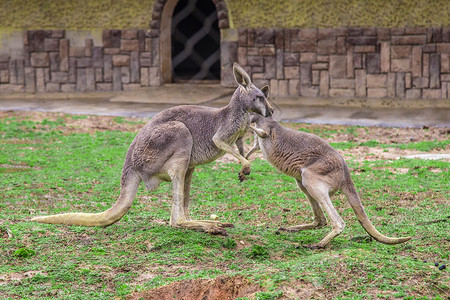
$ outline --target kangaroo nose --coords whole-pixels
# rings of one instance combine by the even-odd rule
[[[274,110],[274,109],[268,102],[268,106],[267,113],[268,115],[266,116],[271,116],[273,114]]]

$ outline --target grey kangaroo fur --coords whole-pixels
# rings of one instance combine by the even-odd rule
[[[173,181],[173,200],[170,219],[170,226],[200,230],[209,233],[227,235],[226,227],[233,227],[228,223],[222,223],[215,221],[191,220],[189,209],[189,198],[192,175],[196,166],[210,163],[226,153],[230,153],[240,161],[243,166],[238,176],[241,181],[250,173],[250,163],[233,147],[236,140],[244,135],[248,128],[249,122],[249,112],[265,116],[271,116],[273,109],[267,100],[268,86],[259,89],[253,85],[248,74],[235,62],[233,68],[234,76],[238,85],[228,105],[220,109],[202,106],[186,105],[170,108],[159,113],[148,122],[137,135],[131,144],[126,155],[121,178],[121,190],[119,198],[111,208],[103,212],[94,214],[84,213],[70,213],[57,215],[33,217],[31,221],[60,224],[94,226],[107,226],[119,221],[132,205],[140,182],[144,181],[147,188],[151,191],[156,189],[162,181]]]
[[[335,209],[330,199],[333,194],[339,190],[343,192],[362,226],[370,236],[379,242],[386,244],[396,244],[408,241],[412,237],[392,238],[383,235],[374,227],[365,212],[350,175],[350,171],[343,157],[324,140],[315,135],[297,131],[284,127],[271,117],[263,117],[252,114],[250,122],[255,124],[249,127],[255,132],[256,143],[246,156],[247,160],[256,149],[260,148],[266,160],[280,171],[294,178],[299,188],[306,194],[313,211],[314,219],[313,223],[278,229],[282,231],[293,232],[324,227],[327,223],[324,213],[325,211],[331,220],[332,231],[317,244],[306,246],[312,248],[323,248],[334,238],[342,232],[346,225]]]

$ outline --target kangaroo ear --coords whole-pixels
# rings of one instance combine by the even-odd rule
[[[265,86],[261,89],[261,90],[267,99],[269,96],[269,86],[267,85]]]
[[[233,65],[233,72],[236,82],[240,85],[246,89],[248,89],[250,84],[251,84],[251,80],[250,77],[239,64],[235,62]]]

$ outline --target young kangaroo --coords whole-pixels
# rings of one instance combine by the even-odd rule
[[[252,114],[250,122],[256,124],[250,126],[257,136],[257,145],[247,154],[246,158],[259,147],[267,161],[280,171],[296,179],[297,185],[306,195],[312,208],[314,216],[313,223],[300,225],[284,228],[278,230],[291,232],[324,227],[327,223],[324,213],[325,211],[331,220],[332,231],[318,243],[307,247],[314,248],[323,248],[335,237],[341,233],[344,228],[345,224],[331,202],[330,197],[339,190],[343,192],[362,226],[375,240],[385,244],[396,244],[408,241],[412,237],[392,238],[383,235],[374,227],[365,212],[350,176],[350,171],[343,157],[326,142],[318,136],[285,128],[271,117],[263,117]]]
[[[264,87],[260,90],[252,84],[249,76],[236,62],[233,67],[234,76],[238,85],[228,105],[220,109],[201,106],[186,105],[170,108],[161,112],[151,119],[137,135],[131,144],[126,155],[121,178],[121,190],[119,198],[111,208],[103,212],[94,214],[84,213],[71,213],[56,215],[34,217],[32,221],[46,223],[67,224],[91,226],[107,226],[119,221],[132,205],[140,182],[144,181],[148,190],[155,190],[162,181],[173,181],[173,200],[170,221],[170,226],[177,227],[195,229],[210,233],[228,235],[224,227],[232,227],[231,224],[214,221],[191,220],[189,212],[189,198],[192,175],[196,166],[209,163],[226,153],[230,153],[240,161],[243,166],[238,176],[241,181],[250,173],[250,162],[237,152],[233,146],[238,137],[243,136],[249,125],[249,112],[265,116],[271,116],[273,109],[267,100],[268,86]]]

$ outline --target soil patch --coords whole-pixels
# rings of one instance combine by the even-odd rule
[[[135,293],[126,298],[129,300],[134,299],[159,300],[170,300],[174,299],[185,300],[197,300],[235,299],[239,297],[248,297],[262,290],[262,289],[259,285],[251,283],[248,279],[241,275],[237,276],[231,277],[220,277],[213,279],[196,279],[174,282],[168,285],[142,292]]]

